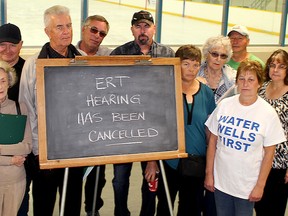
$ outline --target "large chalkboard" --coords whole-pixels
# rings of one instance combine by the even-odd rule
[[[179,59],[170,58],[143,60],[138,57],[122,57],[120,62],[113,57],[95,58],[89,60],[81,60],[71,63],[67,59],[47,60],[37,60],[37,93],[38,107],[40,168],[50,168],[92,165],[161,159],[165,159],[185,156],[183,129],[183,118],[181,84],[181,74],[179,70]]]

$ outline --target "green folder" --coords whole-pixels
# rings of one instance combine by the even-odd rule
[[[4,114],[0,114],[0,144],[16,144],[20,142],[24,139],[24,135],[25,131],[27,116],[25,115],[20,115]]]

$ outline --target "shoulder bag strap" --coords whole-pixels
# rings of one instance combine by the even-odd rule
[[[21,115],[21,111],[20,106],[18,101],[15,101],[17,113],[19,115]]]

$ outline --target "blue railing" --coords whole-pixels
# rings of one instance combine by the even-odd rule
[[[286,30],[287,18],[287,14],[288,0],[283,0],[282,8],[282,12],[279,41],[279,45],[281,46],[285,46]],[[156,0],[156,17],[157,27],[156,32],[155,39],[157,42],[161,42],[162,22],[162,8],[163,0]],[[221,34],[226,35],[228,26],[229,12],[229,7],[231,0],[223,0],[222,20],[221,33]],[[7,23],[7,0],[0,0],[0,25]],[[87,17],[88,16],[89,0],[81,0],[81,16],[80,18],[82,23]],[[185,14],[185,4],[186,0],[184,0],[183,3],[183,13],[182,15],[184,18]],[[258,0],[254,1],[257,2],[261,2]],[[269,1],[265,0],[267,1],[265,2],[271,2]],[[120,0],[118,1],[121,2]]]

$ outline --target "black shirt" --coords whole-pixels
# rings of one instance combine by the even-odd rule
[[[17,76],[17,81],[12,87],[8,89],[8,98],[15,101],[18,101],[19,91],[19,87],[21,76],[23,66],[25,62],[26,61],[22,58],[20,56],[18,62],[12,67],[15,69]]]

